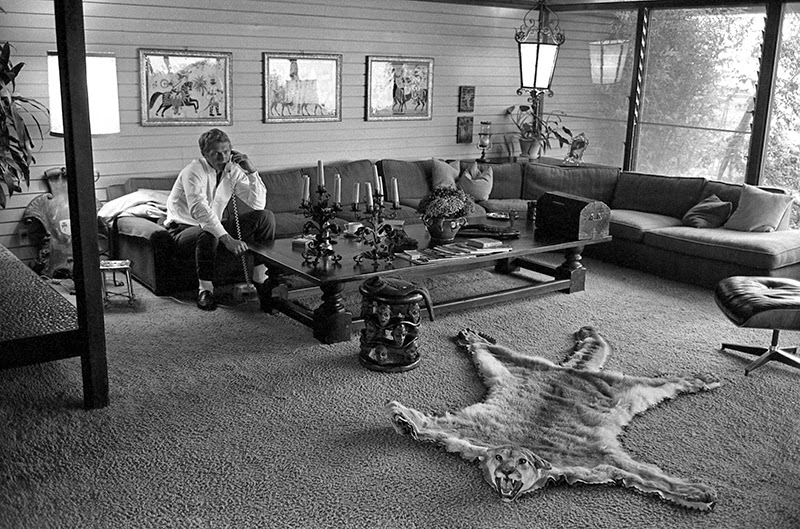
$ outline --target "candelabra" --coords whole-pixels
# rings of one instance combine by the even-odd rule
[[[305,217],[310,219],[304,226],[303,230],[305,234],[313,234],[314,238],[310,240],[306,249],[302,254],[305,263],[317,267],[321,259],[325,265],[331,263],[338,264],[343,257],[335,252],[334,247],[337,241],[332,239],[332,235],[338,235],[342,228],[332,221],[341,210],[340,203],[331,201],[331,196],[324,186],[318,185],[316,192],[318,199],[314,205],[309,199],[304,199],[301,204],[301,208]]]
[[[389,212],[383,202],[383,193],[377,188],[373,193],[371,202],[367,202],[365,209],[366,216],[359,213],[359,205],[356,201],[352,206],[352,210],[358,220],[362,222],[362,226],[355,233],[357,241],[366,243],[370,248],[354,256],[356,263],[361,264],[364,259],[372,259],[373,267],[377,269],[382,259],[388,266],[393,261],[398,243],[403,234],[402,230],[396,230],[394,226],[386,222],[386,220],[395,218],[400,207],[395,201],[391,204]]]

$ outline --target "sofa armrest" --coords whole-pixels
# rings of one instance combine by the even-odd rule
[[[131,271],[138,280],[159,296],[173,289],[173,277],[177,259],[177,245],[166,228],[148,219],[139,217],[119,217],[115,221],[111,231],[110,243],[113,259],[127,259],[131,261]]]
[[[157,233],[164,232],[167,236],[169,234],[165,227],[151,220],[142,217],[126,216],[119,217],[114,221],[111,233],[134,237],[138,237],[150,240],[154,237],[158,238]]]

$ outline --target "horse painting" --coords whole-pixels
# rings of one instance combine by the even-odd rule
[[[165,113],[168,109],[172,108],[174,115],[180,115],[183,106],[191,106],[196,113],[199,108],[199,101],[191,97],[190,90],[190,83],[185,82],[176,88],[174,87],[167,91],[161,92],[154,92],[149,101],[148,109],[152,109],[160,97],[161,99],[161,104],[155,113],[155,117],[161,114],[161,117],[165,117]]]

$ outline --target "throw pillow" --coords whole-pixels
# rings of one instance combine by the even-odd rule
[[[717,228],[723,225],[730,217],[733,206],[731,202],[724,202],[715,195],[711,195],[694,206],[684,215],[682,222],[684,225],[697,228]]]
[[[432,189],[443,187],[456,188],[456,184],[459,174],[459,163],[457,160],[449,163],[435,158],[433,158],[432,175]]]
[[[727,229],[739,231],[762,232],[771,232],[777,229],[783,217],[793,200],[790,195],[781,194],[769,192],[750,185],[745,184],[741,193],[738,206],[724,226]]]
[[[493,168],[489,165],[482,171],[479,170],[477,162],[473,162],[469,168],[464,171],[458,181],[458,185],[463,191],[472,196],[477,201],[484,201],[489,199],[493,184]]]

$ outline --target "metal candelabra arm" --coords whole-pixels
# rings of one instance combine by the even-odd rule
[[[366,259],[372,259],[374,268],[378,269],[380,261],[384,261],[388,267],[395,257],[396,246],[395,241],[395,227],[386,223],[386,219],[395,219],[399,208],[395,203],[388,207],[384,204],[383,195],[378,192],[374,192],[372,205],[365,205],[365,215],[359,214],[359,203],[354,203],[351,210],[356,212],[356,218],[364,224],[356,232],[357,241],[366,243],[370,248],[353,257],[356,263],[360,264]]]
[[[304,225],[304,233],[315,235],[302,255],[305,263],[317,267],[321,261],[325,264],[337,264],[342,260],[342,256],[336,253],[334,247],[337,242],[333,236],[338,235],[342,229],[334,221],[338,212],[342,211],[341,204],[331,201],[330,193],[322,186],[318,186],[316,192],[318,198],[315,204],[308,200],[302,200],[301,207],[304,216],[310,220]]]

